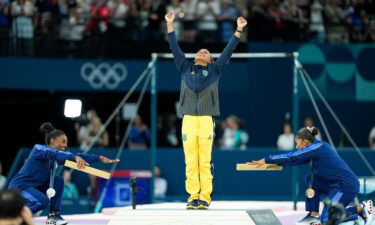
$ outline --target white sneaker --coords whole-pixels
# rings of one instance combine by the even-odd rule
[[[321,222],[319,218],[311,216],[309,213],[308,215],[303,218],[303,219],[298,222],[295,223],[295,225],[321,225]]]
[[[373,204],[372,200],[367,200],[369,201],[363,201],[362,204],[363,208],[362,213],[362,215],[361,215],[365,223],[365,225],[371,225],[373,216]]]

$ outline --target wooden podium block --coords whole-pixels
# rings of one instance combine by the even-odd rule
[[[78,169],[77,164],[77,163],[72,161],[66,160],[64,165],[67,167],[81,171],[96,176],[107,179],[109,179],[111,175],[110,173],[100,170],[87,166],[86,165],[84,169]]]
[[[258,165],[244,164],[237,164],[236,167],[237,171],[263,171],[267,170],[272,171],[278,171],[283,170],[283,167],[275,164],[262,164]]]

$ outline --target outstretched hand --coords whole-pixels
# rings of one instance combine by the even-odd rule
[[[108,157],[100,156],[100,161],[103,163],[108,164],[113,163],[117,163],[121,160],[117,159],[113,160],[106,158]]]
[[[173,23],[174,19],[175,19],[175,15],[174,12],[170,12],[165,15],[165,19],[167,23]]]
[[[247,23],[246,19],[242,17],[238,17],[237,22],[237,27],[242,30],[247,24]]]
[[[247,162],[247,164],[254,165],[258,165],[265,164],[266,163],[264,159],[260,159],[262,160],[254,160],[250,162]]]
[[[84,169],[86,165],[89,165],[86,161],[79,156],[75,156],[75,160],[77,164],[78,169]]]

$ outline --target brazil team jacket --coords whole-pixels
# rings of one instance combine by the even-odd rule
[[[343,191],[350,192],[359,192],[359,181],[357,177],[354,173],[345,162],[341,159],[336,150],[332,148],[332,146],[325,142],[316,140],[310,145],[302,149],[283,154],[276,155],[272,155],[264,159],[266,163],[277,164],[281,166],[288,166],[304,164],[308,163],[312,160],[312,168],[315,176],[317,176],[324,181],[332,186],[336,186],[340,187]]]
[[[218,85],[219,79],[228,63],[233,52],[239,41],[239,39],[234,35],[218,59],[213,63],[206,66],[196,65],[192,61],[188,61],[179,46],[176,39],[175,32],[169,32],[168,37],[169,43],[178,71],[181,75],[181,85],[180,98],[178,110],[178,115],[204,115],[219,116],[220,114],[219,106]]]
[[[23,166],[20,170],[10,182],[9,188],[15,188],[21,190],[23,190],[29,187],[38,187],[49,184],[51,166],[50,160],[54,162],[56,161],[59,165],[64,164],[65,160],[75,161],[75,156],[79,156],[89,163],[94,163],[99,161],[100,156],[91,154],[87,154],[81,153],[75,154],[65,151],[50,148],[45,145],[36,144],[33,148],[28,158]]]

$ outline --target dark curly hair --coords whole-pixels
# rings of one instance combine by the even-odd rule
[[[46,122],[41,125],[39,130],[45,135],[45,141],[46,145],[49,145],[51,141],[52,138],[55,138],[66,134],[62,131],[54,128],[52,124],[48,122]]]

